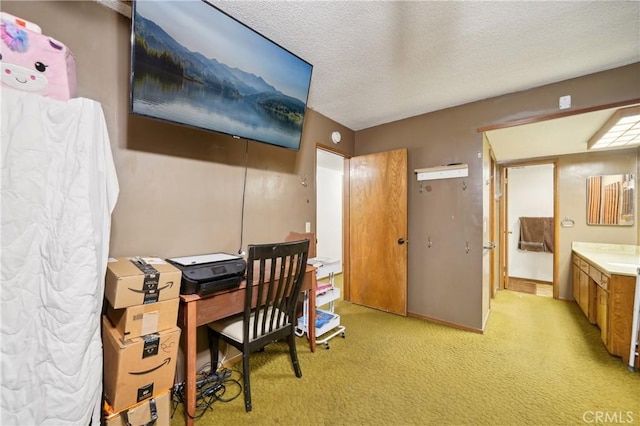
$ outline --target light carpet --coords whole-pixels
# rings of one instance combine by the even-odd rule
[[[286,345],[279,343],[268,346],[264,352],[251,355],[251,374],[253,412],[245,413],[242,395],[229,403],[216,402],[204,416],[196,421],[197,426],[222,425],[565,425],[591,423],[608,419],[608,423],[640,424],[640,373],[631,373],[620,359],[609,355],[600,339],[599,329],[588,323],[576,303],[501,290],[491,302],[491,312],[484,334],[468,332],[418,319],[402,317],[340,301],[336,308],[346,329],[346,338],[336,337],[330,341],[331,349],[327,350],[320,345],[313,355],[305,339],[299,337],[297,347],[303,376],[299,380],[293,373]],[[172,426],[185,424],[180,405],[172,420]]]

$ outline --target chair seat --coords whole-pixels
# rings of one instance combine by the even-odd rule
[[[243,343],[243,314],[239,314],[234,316],[219,320],[208,324],[211,329],[221,334],[238,342]],[[280,324],[275,325],[273,329],[270,332],[267,324],[265,335],[266,334],[271,334],[277,330],[284,328],[290,325],[290,321],[287,321],[286,315],[277,308],[271,307],[268,311],[268,317],[271,317],[271,312],[275,311],[274,313],[276,318],[281,318]],[[251,314],[249,324],[249,329],[252,330],[255,319],[255,312]],[[262,321],[263,315],[262,310],[259,316],[259,321]],[[256,340],[263,335],[259,335],[250,341]]]

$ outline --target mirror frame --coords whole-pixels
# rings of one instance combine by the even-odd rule
[[[632,173],[625,174],[617,174],[590,176],[587,178],[586,187],[587,195],[586,218],[587,225],[630,226],[634,226],[634,200],[635,181]]]

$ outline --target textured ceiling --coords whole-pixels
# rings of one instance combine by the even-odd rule
[[[359,130],[400,119],[596,72],[640,61],[640,1],[502,1],[498,2],[470,1],[210,1],[216,6],[314,65],[309,101],[310,108],[353,130]]]

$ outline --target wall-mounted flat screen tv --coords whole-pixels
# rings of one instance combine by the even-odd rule
[[[300,146],[312,71],[312,65],[204,0],[180,1],[163,1],[140,0],[133,3],[130,111],[135,114],[297,150]]]

